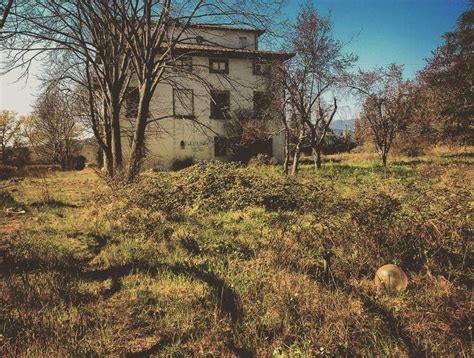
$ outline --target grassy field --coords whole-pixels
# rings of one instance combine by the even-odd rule
[[[349,156],[338,156],[316,174],[308,165],[297,179],[283,177],[275,167],[241,167],[232,164],[202,163],[178,172],[144,174],[141,181],[131,186],[110,188],[91,170],[61,173],[15,182],[0,182],[0,318],[0,355],[5,356],[57,357],[130,356],[254,356],[261,357],[336,356],[472,356],[472,281],[473,253],[472,228],[473,152],[443,153],[415,159],[398,158],[387,168]],[[402,266],[410,279],[407,291],[397,294],[377,293],[372,282],[376,268],[389,262]],[[323,276],[323,254],[327,249],[333,252],[330,281]]]

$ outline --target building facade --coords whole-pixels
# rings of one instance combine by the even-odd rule
[[[158,85],[150,107],[150,123],[147,128],[145,167],[162,168],[169,168],[174,161],[190,158],[197,160],[228,160],[230,156],[226,140],[228,134],[230,121],[234,121],[238,113],[251,113],[257,115],[264,100],[268,95],[269,71],[272,63],[282,63],[293,55],[286,53],[260,51],[258,47],[259,38],[263,31],[251,29],[242,29],[205,24],[191,26],[180,38],[184,39],[175,46],[173,64],[165,74],[162,82]],[[284,135],[280,129],[280,122],[277,118],[267,124],[267,131],[270,135],[264,151],[278,160],[284,160]],[[132,90],[127,99],[123,116],[125,122],[133,119],[136,96]]]

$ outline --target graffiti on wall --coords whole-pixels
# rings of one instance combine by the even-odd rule
[[[184,141],[185,147],[187,148],[191,148],[191,151],[194,152],[199,152],[204,151],[208,149],[213,145],[213,141],[209,140],[201,140],[199,141]]]

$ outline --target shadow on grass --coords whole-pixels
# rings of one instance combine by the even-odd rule
[[[47,200],[42,200],[34,202],[30,205],[31,207],[38,208],[44,207],[55,208],[77,208],[78,206],[74,204],[69,203],[59,200],[54,199],[51,199]]]
[[[222,312],[226,314],[230,317],[234,334],[238,333],[243,315],[242,306],[237,292],[226,283],[225,280],[211,272],[204,271],[196,267],[181,264],[173,265],[162,264],[154,267],[144,264],[130,264],[102,270],[86,272],[81,273],[82,278],[92,280],[103,280],[111,278],[112,282],[112,286],[101,294],[105,298],[110,298],[122,288],[122,278],[134,271],[137,271],[151,275],[156,276],[160,270],[168,270],[177,275],[181,275],[193,278],[204,282],[210,286],[215,300]],[[157,344],[141,352],[134,352],[126,355],[132,357],[145,357],[160,351],[171,342],[165,339],[159,341]],[[229,347],[238,357],[252,357],[255,355],[253,351],[246,347],[241,347],[233,341],[229,343]]]
[[[415,342],[400,321],[388,310],[384,307],[378,303],[372,298],[365,295],[359,295],[363,303],[367,310],[378,315],[388,326],[389,333],[388,334],[394,337],[397,337],[403,342],[407,349],[410,357],[426,357],[427,353],[425,349]]]
[[[466,152],[464,153],[444,153],[440,155],[440,156],[444,158],[457,159],[470,159],[474,158],[474,152]]]
[[[324,177],[331,177],[335,175],[348,178],[355,177],[363,177],[372,174],[386,175],[398,177],[406,177],[409,173],[411,169],[410,166],[402,162],[391,162],[385,168],[383,165],[375,163],[359,164],[329,164],[323,167],[318,171],[316,173]],[[307,172],[314,171],[314,169],[306,167],[305,170]]]
[[[174,274],[191,278],[204,282],[211,288],[212,296],[223,314],[229,316],[235,337],[238,336],[238,332],[242,329],[241,324],[243,316],[243,311],[239,295],[225,280],[214,273],[202,268],[185,264],[177,264],[173,265],[165,264],[150,265],[145,262],[136,262],[132,264],[117,266],[102,270],[86,271],[87,262],[73,259],[63,262],[48,263],[37,259],[20,259],[6,254],[4,266],[7,275],[18,274],[27,274],[31,272],[48,270],[66,274],[72,279],[91,281],[103,281],[111,278],[112,284],[109,288],[101,292],[100,296],[105,299],[110,298],[122,289],[122,278],[133,272],[140,272],[148,275],[155,276],[162,270],[167,270]],[[228,346],[236,355],[245,357],[254,356],[253,350],[241,346],[232,339]],[[92,234],[90,235],[96,242],[90,246],[90,250],[97,253],[106,245],[110,237]],[[155,353],[159,352],[166,344],[166,340],[161,340],[155,346],[146,351],[133,353],[133,356],[147,356],[148,351]],[[70,206],[69,204],[58,201],[46,205],[61,206]],[[94,298],[83,298],[88,302]],[[35,205],[43,205],[41,202]]]
[[[391,162],[392,165],[399,166],[408,166],[412,167],[425,164],[432,164],[433,162],[432,160],[428,160],[412,159],[413,160],[399,161],[395,161]]]
[[[98,255],[100,252],[106,245],[111,239],[111,237],[107,235],[101,235],[96,233],[92,233],[88,235],[94,240],[94,244],[90,245],[89,246],[88,248],[93,254]]]
[[[141,351],[135,352],[130,352],[125,354],[125,358],[134,358],[149,357],[153,354],[156,354],[160,352],[169,345],[173,343],[173,337],[167,336],[166,336],[156,343],[149,348]],[[185,338],[181,338],[179,342],[183,343],[187,341],[190,338],[186,337]]]

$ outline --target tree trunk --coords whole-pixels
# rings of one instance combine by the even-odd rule
[[[111,151],[110,151],[108,147],[106,151],[105,149],[103,152],[103,164],[104,162],[103,170],[105,175],[109,177],[112,177],[114,172],[113,163],[113,156]]]
[[[310,137],[310,144],[312,149],[312,153],[314,161],[314,166],[315,170],[319,169],[321,167],[321,163],[317,163],[321,160],[321,153],[319,153],[319,158],[318,155],[318,149],[320,152],[320,150],[317,145],[316,138],[316,126],[312,127],[311,126]]]
[[[123,159],[121,139],[120,114],[120,104],[117,97],[112,99],[111,110],[111,116],[112,138],[112,151],[114,170],[120,173],[123,169]]]
[[[103,169],[104,167],[104,163],[105,163],[104,158],[104,156],[105,158],[103,149],[99,146],[96,153],[96,158],[97,164],[100,169]]]
[[[2,163],[5,164],[6,164],[6,146],[2,144]]]
[[[107,120],[108,113],[104,104],[104,112],[103,110],[104,121],[102,129],[103,133],[103,139],[104,145],[102,149],[103,151],[103,162],[104,164],[103,169],[106,176],[110,177],[114,177],[113,155],[112,150],[112,138],[110,124]]]
[[[322,155],[321,148],[317,147],[315,148],[313,148],[313,152],[315,165],[315,169],[320,170],[322,166]]]
[[[385,166],[386,168],[387,163],[387,159],[388,153],[384,152],[383,152],[381,157],[383,166]]]
[[[291,175],[297,175],[299,168],[299,162],[301,151],[301,145],[303,141],[304,137],[304,129],[300,129],[299,135],[298,137],[298,141],[296,145],[294,154]]]
[[[135,131],[132,143],[131,154],[127,174],[127,182],[133,182],[136,177],[140,172],[145,152],[145,134],[149,111],[149,106],[151,99],[150,91],[146,83],[140,90],[140,101],[138,106],[137,121],[135,127]]]
[[[300,150],[298,146],[295,148],[295,152],[294,154],[292,168],[291,175],[295,176],[296,175],[297,175],[299,168],[299,164]]]
[[[284,174],[287,175],[288,175],[289,171],[290,153],[290,137],[288,131],[285,134],[285,146],[284,151],[285,149],[285,153],[284,166],[283,164],[284,170]]]
[[[301,141],[298,141],[297,145],[296,145],[294,154],[292,168],[291,175],[295,176],[296,175],[297,175],[299,168],[299,162],[301,150]]]

